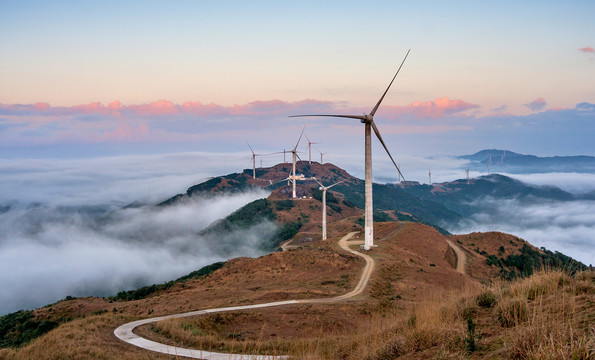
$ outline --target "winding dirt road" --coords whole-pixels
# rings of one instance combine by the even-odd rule
[[[346,300],[360,295],[364,290],[370,278],[374,268],[374,260],[367,255],[350,249],[347,243],[357,232],[351,232],[345,236],[339,241],[339,245],[342,249],[365,259],[366,263],[359,281],[355,288],[351,292],[332,298],[297,300],[291,300],[267,303],[255,305],[249,305],[209,309],[145,319],[123,324],[114,331],[115,336],[124,341],[135,346],[148,350],[171,355],[192,358],[210,360],[276,360],[287,359],[289,356],[279,355],[251,355],[220,353],[200,350],[196,349],[190,349],[166,345],[136,335],[133,331],[136,327],[164,320],[196,316],[213,313],[234,311],[263,308],[295,304],[322,303],[329,303]],[[457,251],[457,247],[453,248]]]
[[[466,274],[465,269],[466,259],[466,255],[462,249],[460,247],[450,240],[446,239],[447,242],[450,247],[454,250],[457,257],[457,261],[456,270],[457,271],[463,274]]]

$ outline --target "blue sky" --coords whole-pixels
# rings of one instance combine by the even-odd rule
[[[319,160],[318,150],[327,154],[323,158],[363,178],[363,128],[358,121],[323,118],[294,119],[287,116],[306,113],[360,114],[371,111],[409,48],[410,55],[374,120],[407,179],[427,182],[429,167],[435,183],[464,177],[464,162],[441,155],[459,155],[494,148],[541,156],[595,154],[595,2],[591,1],[299,1],[0,1],[0,207],[4,207],[0,222],[7,229],[0,240],[1,276],[0,313],[43,305],[69,295],[79,296],[112,291],[169,280],[218,259],[242,255],[257,256],[253,249],[238,249],[238,254],[204,254],[204,247],[194,238],[198,230],[261,194],[245,194],[248,198],[227,198],[175,208],[160,214],[129,209],[124,219],[96,233],[77,209],[97,206],[115,209],[138,199],[156,203],[211,177],[249,168],[249,142],[256,152],[274,152],[293,147],[305,123],[307,136],[317,144],[312,159]],[[538,245],[560,251],[592,264],[593,202],[553,203],[527,209],[513,200],[500,204],[506,223],[481,216],[462,231],[507,231]],[[521,179],[529,183],[557,185],[576,193],[592,191],[594,174],[526,174]],[[379,182],[397,181],[397,173],[378,142],[373,143],[374,177]],[[165,233],[162,243],[126,243],[126,239],[151,225]],[[176,246],[190,241],[196,248],[194,253],[181,253]],[[265,167],[283,161],[282,155],[261,158]],[[43,225],[43,231],[29,232],[30,221]]]
[[[413,50],[377,116],[378,125],[395,151],[425,156],[440,153],[468,153],[484,148],[501,148],[544,155],[595,154],[588,135],[594,132],[592,111],[577,111],[578,103],[595,104],[595,24],[592,20],[595,4],[589,1],[556,2],[552,1],[498,2],[453,1],[447,2],[331,1],[327,2],[227,1],[66,2],[0,1],[0,145],[5,157],[66,156],[73,153],[93,156],[144,152],[201,151],[243,151],[247,140],[266,150],[290,147],[300,126],[286,117],[304,111],[328,110],[341,113],[370,111],[409,48]],[[343,150],[361,142],[359,124],[310,120],[310,135],[329,149]]]

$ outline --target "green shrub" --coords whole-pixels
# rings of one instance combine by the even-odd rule
[[[495,294],[490,291],[484,291],[476,297],[476,301],[478,305],[479,306],[485,308],[489,308],[493,307],[496,303],[496,298]]]
[[[295,205],[294,201],[290,200],[278,200],[280,201],[276,201],[275,206],[276,210],[280,211],[292,209]]]
[[[39,321],[35,319],[32,311],[21,310],[16,312],[0,317],[0,348],[9,347],[15,347],[20,346],[48,332],[58,326],[58,322],[46,320]]]

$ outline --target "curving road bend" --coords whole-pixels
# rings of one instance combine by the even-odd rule
[[[151,318],[136,321],[124,324],[114,330],[115,336],[125,342],[144,349],[170,355],[192,358],[210,360],[276,360],[287,359],[289,356],[279,355],[252,355],[221,353],[192,349],[183,348],[159,343],[136,335],[133,331],[136,327],[164,320],[202,315],[212,313],[254,309],[287,305],[296,304],[319,303],[329,303],[346,300],[359,295],[363,292],[370,278],[374,268],[374,260],[368,255],[352,250],[348,246],[347,241],[353,237],[357,232],[351,232],[342,238],[338,244],[342,249],[365,259],[366,263],[359,281],[355,288],[351,292],[332,298],[296,300],[291,300],[259,304],[209,309]]]
[[[446,239],[446,242],[447,240],[449,246],[454,250],[457,257],[457,262],[456,271],[460,272],[462,274],[466,274],[465,269],[466,259],[466,255],[462,249],[453,242],[450,240]]]

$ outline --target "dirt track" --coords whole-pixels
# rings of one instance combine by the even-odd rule
[[[466,255],[462,249],[453,242],[452,241],[447,239],[446,241],[447,241],[449,245],[455,252],[457,259],[457,261],[456,270],[464,275],[465,273]]]
[[[353,237],[357,232],[351,232],[342,238],[339,242],[339,246],[346,251],[350,252],[365,259],[366,263],[359,281],[355,288],[349,293],[332,298],[297,300],[291,300],[260,304],[220,308],[208,309],[178,314],[145,319],[124,324],[114,330],[115,336],[128,343],[144,349],[166,354],[192,358],[212,360],[274,360],[287,359],[287,356],[260,355],[249,355],[220,353],[170,346],[152,341],[136,335],[133,331],[136,327],[147,324],[169,319],[196,316],[212,313],[253,309],[295,304],[320,303],[328,303],[346,300],[360,295],[364,290],[370,278],[374,268],[374,262],[372,258],[362,253],[352,250],[348,246],[347,241]]]

